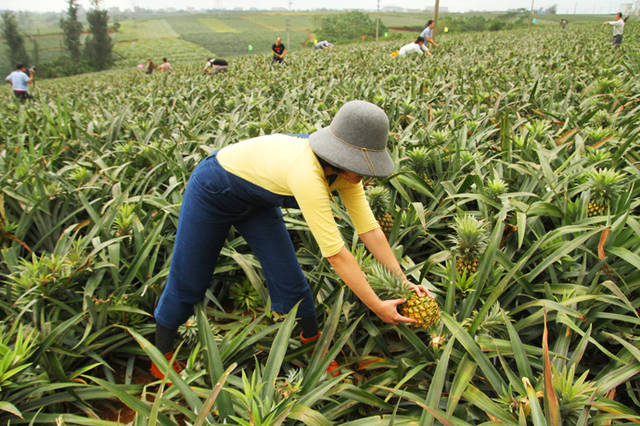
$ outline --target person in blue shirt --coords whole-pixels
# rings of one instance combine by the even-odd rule
[[[34,67],[29,69],[29,75],[25,70],[25,66],[22,64],[18,64],[15,70],[8,75],[5,79],[8,83],[12,85],[12,88],[16,97],[22,100],[33,98],[28,94],[28,84],[32,84],[35,71]]]
[[[420,36],[424,39],[426,43],[430,43],[433,47],[437,47],[438,46],[434,39],[433,38],[433,30],[435,26],[435,22],[433,20],[429,20],[426,25],[425,29],[421,32]]]

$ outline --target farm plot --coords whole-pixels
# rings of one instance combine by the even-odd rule
[[[122,58],[117,61],[117,66],[127,67],[136,65],[142,63],[144,64],[148,58],[152,58],[158,64],[162,57],[167,57],[171,63],[190,62],[203,62],[209,57],[213,56],[213,53],[202,46],[198,44],[179,39],[166,38],[168,39],[151,39],[136,41],[119,43],[115,45],[114,50]]]
[[[223,20],[215,18],[198,18],[198,21],[202,23],[215,32],[224,33],[236,33],[240,31],[226,24]]]
[[[120,22],[121,26],[115,38],[115,39],[119,41],[166,38],[175,38],[179,36],[178,34],[165,19],[153,19],[151,20],[134,20],[122,21]]]
[[[104,406],[127,409],[133,424],[299,424],[320,425],[457,424],[630,424],[640,421],[640,143],[640,54],[633,43],[613,51],[600,24],[558,31],[544,29],[447,36],[431,58],[391,58],[397,42],[361,43],[318,53],[293,52],[287,67],[264,67],[266,55],[238,56],[230,73],[204,77],[196,64],[182,66],[166,78],[148,78],[135,70],[102,73],[45,81],[37,86],[35,102],[7,102],[0,115],[0,237],[0,357],[0,423],[116,424],[105,420]],[[192,318],[178,329],[180,347],[176,356],[187,364],[180,374],[170,371],[171,388],[148,377],[149,358],[169,371],[169,364],[153,345],[153,311],[167,279],[182,197],[194,166],[217,148],[265,133],[309,133],[328,125],[339,106],[351,99],[369,100],[386,111],[390,125],[388,147],[397,170],[387,178],[368,181],[366,192],[410,281],[427,286],[440,307],[440,321],[430,329],[384,323],[345,286],[320,252],[299,211],[284,214],[298,258],[311,287],[323,333],[313,348],[300,343],[294,315],[274,314],[259,263],[237,231],[230,232],[208,292]],[[358,240],[338,199],[333,209],[346,245],[371,281],[384,283],[387,276]],[[337,378],[325,372],[333,358],[342,366]],[[629,26],[629,40],[639,37],[639,29]]]

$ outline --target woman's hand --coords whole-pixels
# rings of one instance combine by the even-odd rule
[[[405,281],[417,295],[419,297],[423,296],[427,296],[433,298],[434,298],[433,294],[423,285],[416,285],[412,283],[411,283],[407,281],[409,280]]]
[[[380,306],[374,311],[382,321],[392,324],[396,325],[402,322],[411,323],[413,324],[418,322],[416,320],[400,315],[397,310],[397,306],[402,304],[406,302],[406,299],[394,299],[392,300],[384,300],[380,302]]]

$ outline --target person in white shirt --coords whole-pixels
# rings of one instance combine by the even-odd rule
[[[172,68],[170,64],[168,63],[167,58],[163,58],[162,60],[163,60],[162,64],[158,66],[158,70],[159,69],[163,72],[168,72],[172,70]]]
[[[334,47],[334,45],[326,40],[323,40],[314,45],[315,50],[320,50]]]
[[[623,19],[621,11],[616,14],[616,19],[612,21],[605,21],[602,25],[613,25],[613,46],[616,47],[620,46],[622,42],[623,32],[624,31],[625,19]]]
[[[28,84],[32,84],[35,71],[35,69],[30,67],[28,76],[25,70],[25,66],[22,64],[18,64],[15,70],[8,75],[5,79],[8,83],[12,85],[12,88],[16,97],[22,100],[29,99],[33,98],[28,94]]]
[[[429,20],[426,25],[426,26],[420,35],[425,41],[426,42],[430,43],[433,47],[437,47],[438,46],[434,39],[433,38],[433,30],[435,27],[435,23],[433,20]]]
[[[411,55],[416,53],[422,56],[423,52],[432,57],[432,55],[424,44],[424,38],[420,36],[415,41],[405,45],[400,48],[399,52],[399,56],[404,56]]]

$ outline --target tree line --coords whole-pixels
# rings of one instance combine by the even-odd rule
[[[114,63],[112,54],[113,44],[109,34],[108,22],[109,18],[107,10],[100,9],[100,0],[92,0],[92,9],[86,13],[88,32],[83,45],[81,38],[85,27],[78,17],[79,11],[78,0],[68,0],[66,13],[60,19],[60,25],[62,29],[65,49],[65,55],[43,64],[39,64],[39,51],[36,39],[30,38],[33,45],[32,56],[27,52],[24,35],[20,32],[15,14],[9,11],[3,12],[1,16],[2,22],[2,35],[8,48],[9,57],[12,65],[21,63],[27,66],[38,65],[38,76],[45,77],[64,76],[93,71],[107,69]]]

